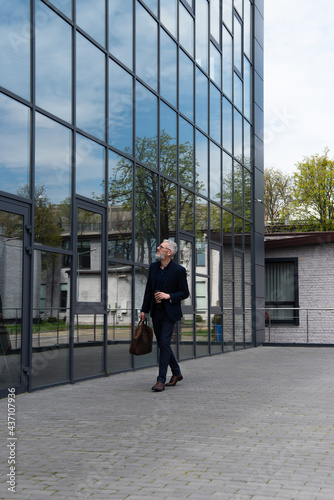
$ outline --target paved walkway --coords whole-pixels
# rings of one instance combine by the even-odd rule
[[[10,450],[6,422],[7,400],[0,400],[1,424],[1,466],[0,499],[95,499],[134,500],[279,499],[334,500],[334,348],[303,348],[261,347],[181,363],[184,381],[160,393],[153,393],[150,389],[156,378],[157,368],[151,368],[17,396],[16,405],[17,440],[13,449],[16,461],[16,494],[7,490]]]

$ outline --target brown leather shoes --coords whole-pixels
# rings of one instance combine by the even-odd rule
[[[168,387],[175,386],[177,382],[182,380],[183,378],[182,374],[178,375],[172,375],[171,379],[170,380],[166,385]]]
[[[159,381],[156,382],[156,383],[151,389],[156,392],[161,392],[165,390],[165,384],[163,382]]]

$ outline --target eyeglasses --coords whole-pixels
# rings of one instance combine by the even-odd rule
[[[156,247],[162,249],[171,250],[167,247],[163,247],[162,245],[160,245],[158,246]]]

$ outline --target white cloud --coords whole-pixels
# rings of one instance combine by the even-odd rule
[[[265,96],[265,166],[278,168],[287,173],[295,170],[295,163],[303,160],[304,157],[323,152],[327,145],[330,149],[330,157],[334,156],[334,136],[333,131],[334,101],[334,33],[332,26],[334,15],[334,4],[329,0],[296,0],[292,2],[288,0],[267,0],[265,7],[265,72],[264,76]]]

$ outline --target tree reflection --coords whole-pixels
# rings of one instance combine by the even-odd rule
[[[227,227],[232,228],[232,213],[233,211],[249,219],[251,216],[251,174],[240,165],[235,163],[234,171],[234,175],[229,174],[224,177],[224,207],[231,211],[229,212],[225,211],[224,222],[224,226]]]
[[[151,262],[154,253],[158,235],[158,225],[160,225],[160,238],[169,238],[174,236],[176,228],[177,194],[176,184],[167,178],[175,179],[177,170],[177,147],[174,139],[163,130],[158,141],[157,137],[151,138],[137,138],[136,143],[137,159],[146,167],[137,165],[135,177],[135,228],[137,252],[137,261],[142,262]],[[108,198],[112,212],[112,240],[121,239],[125,247],[131,244],[131,231],[133,170],[132,163],[124,157],[120,157],[119,161],[111,170],[108,188]],[[193,186],[194,154],[192,145],[187,142],[179,145],[179,178],[182,183]],[[192,230],[193,194],[183,189],[180,198],[180,226],[188,230],[190,223]],[[159,185],[156,167],[159,153],[160,161],[160,170],[166,177],[160,177]],[[160,210],[158,202],[160,196]]]
[[[54,247],[61,247],[63,226],[66,225],[65,220],[67,217],[66,213],[68,209],[70,201],[68,198],[68,203],[64,201],[61,205],[52,204],[49,199],[45,186],[41,185],[42,186],[36,186],[34,198],[34,243]],[[29,197],[29,188],[27,184],[17,191],[18,195],[26,197]]]

